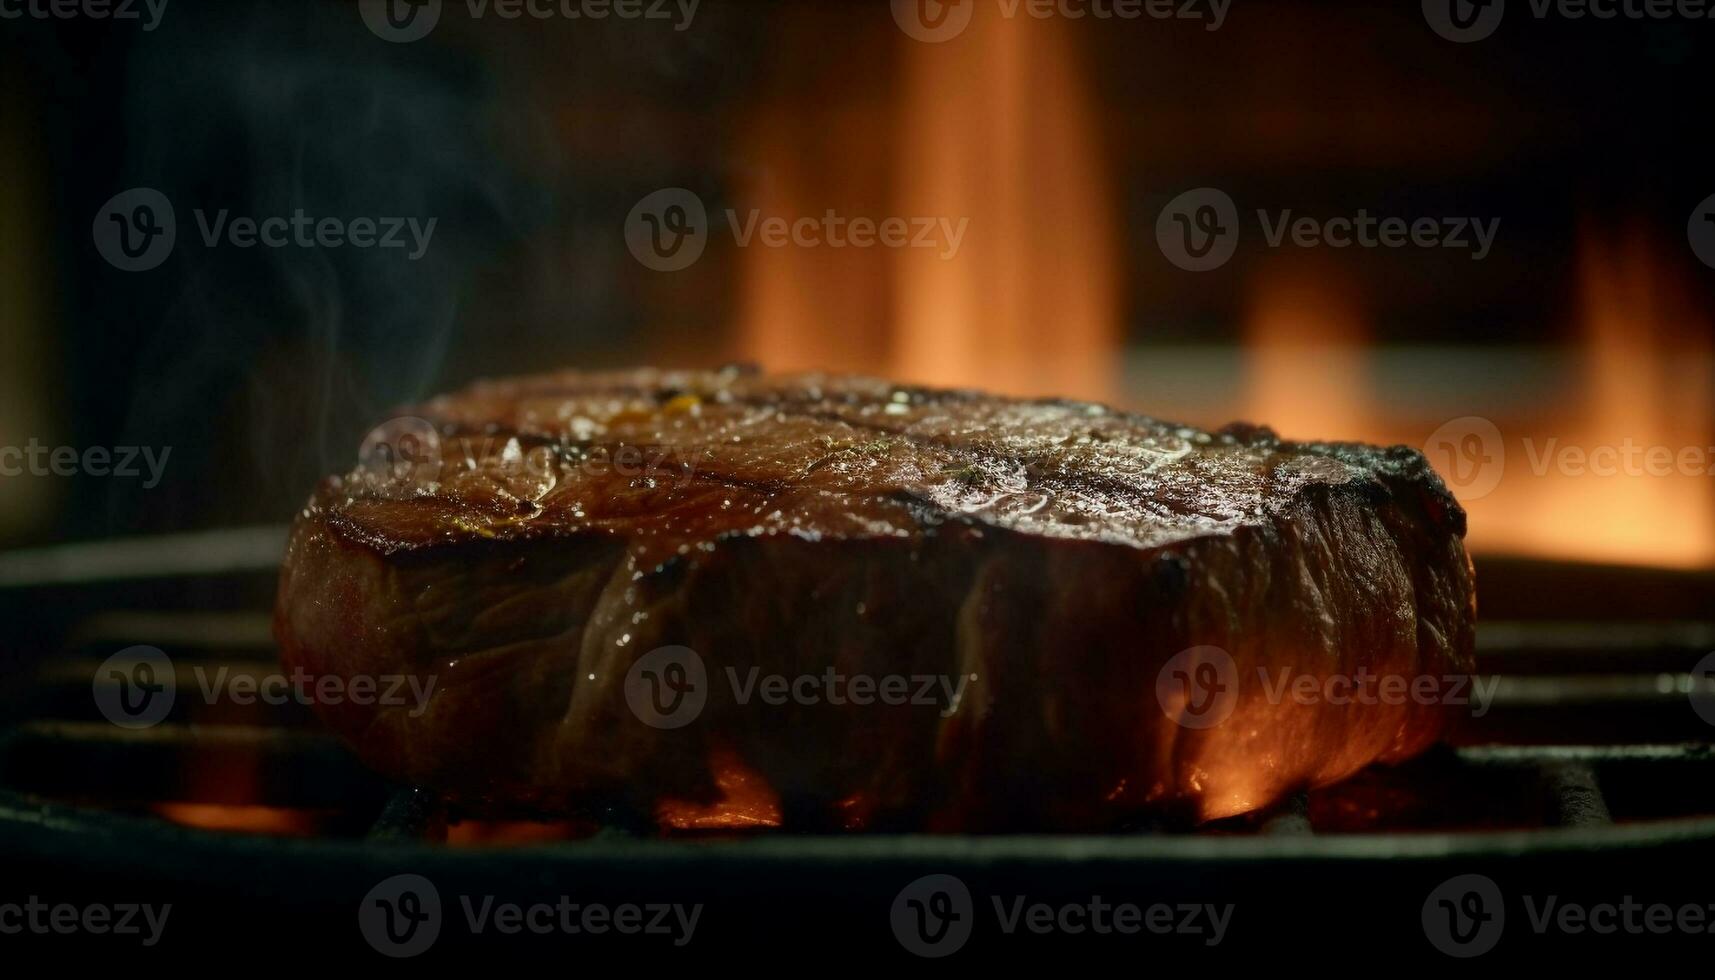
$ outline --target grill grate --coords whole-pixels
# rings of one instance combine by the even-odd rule
[[[167,719],[153,728],[127,731],[102,720],[90,695],[98,664],[120,647],[142,643],[169,650],[183,691],[196,684],[194,669],[258,675],[275,669],[266,613],[279,538],[246,531],[251,554],[226,541],[207,573],[176,571],[148,583],[81,574],[83,560],[32,558],[33,567],[53,569],[49,582],[28,582],[0,556],[0,612],[39,624],[37,649],[11,655],[9,668],[28,667],[33,683],[8,709],[0,739],[0,860],[37,866],[56,881],[180,883],[217,923],[238,889],[246,908],[271,900],[300,913],[322,901],[335,921],[348,921],[350,904],[383,873],[404,869],[486,892],[577,886],[628,895],[641,888],[738,902],[773,901],[770,921],[822,923],[839,914],[868,914],[913,874],[934,872],[1052,893],[1150,888],[1280,903],[1284,869],[1321,889],[1396,889],[1415,898],[1451,869],[1528,868],[1533,880],[1554,882],[1568,856],[1577,856],[1581,884],[1637,873],[1644,854],[1663,876],[1715,854],[1715,759],[1709,726],[1692,710],[1687,693],[1712,682],[1694,671],[1715,641],[1715,624],[1682,620],[1578,622],[1522,619],[1484,624],[1482,662],[1498,676],[1491,711],[1457,728],[1447,745],[1398,767],[1375,767],[1340,785],[1300,794],[1273,810],[1179,832],[1037,837],[803,836],[772,832],[658,835],[630,828],[467,821],[421,789],[388,786],[364,769],[299,706],[181,698]],[[221,926],[242,936],[248,927],[241,917]]]
[[[147,643],[171,652],[179,690],[190,691],[211,676],[259,678],[277,670],[266,607],[283,535],[279,530],[249,530],[0,556],[0,599],[48,599],[52,611],[75,611],[59,631],[58,655],[38,658],[29,695],[0,740],[0,786],[19,799],[49,799],[242,829],[247,810],[260,828],[315,833],[373,825],[374,837],[473,841],[579,839],[600,828],[462,822],[423,791],[390,789],[366,771],[300,705],[180,698],[166,721],[150,729],[126,730],[103,721],[89,693],[101,661],[121,647]],[[1484,623],[1480,641],[1481,662],[1494,673],[1494,702],[1486,715],[1463,719],[1448,747],[1400,767],[1376,768],[1340,785],[1296,797],[1274,811],[1218,822],[1202,830],[1212,836],[1303,837],[1320,833],[1365,834],[1602,826],[1613,822],[1715,816],[1711,729],[1688,704],[1698,662],[1715,644],[1715,623],[1669,619],[1633,621],[1516,620]],[[168,598],[137,609],[130,601],[139,578],[167,585]],[[279,810],[305,814],[297,823],[279,819]],[[151,566],[151,553],[171,555],[170,562]],[[1625,790],[1612,806],[1603,793]]]

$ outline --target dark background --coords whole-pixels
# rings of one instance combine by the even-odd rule
[[[757,353],[734,341],[736,257],[717,243],[695,269],[669,276],[644,269],[628,255],[620,230],[632,203],[656,187],[691,186],[714,206],[763,167],[742,138],[756,105],[805,104],[812,129],[894,91],[901,39],[884,3],[780,4],[704,0],[691,30],[624,22],[469,21],[455,2],[430,40],[397,46],[372,37],[350,3],[172,0],[157,30],[103,21],[0,20],[3,263],[6,444],[173,446],[165,482],[152,492],[120,479],[44,478],[0,496],[0,543],[16,544],[286,520],[320,474],[348,466],[361,434],[393,406],[489,374],[649,361],[703,365]],[[1547,348],[1573,343],[1580,240],[1642,236],[1655,263],[1707,310],[1715,276],[1685,246],[1687,215],[1714,188],[1707,94],[1715,22],[1535,19],[1521,1],[1492,39],[1455,46],[1430,32],[1417,3],[1235,3],[1220,32],[1172,22],[1074,24],[1114,185],[1125,346],[1239,344],[1256,249],[1208,276],[1183,275],[1163,261],[1152,239],[1156,213],[1178,190],[1207,184],[1226,188],[1241,204],[1324,213],[1499,215],[1505,224],[1494,254],[1482,264],[1417,251],[1347,250],[1330,256],[1333,280],[1364,302],[1378,347]],[[236,214],[435,215],[434,247],[415,264],[386,251],[204,248],[190,211],[228,208]],[[132,275],[109,267],[91,245],[91,216],[113,194],[136,185],[161,189],[178,207],[179,245],[162,268]]]

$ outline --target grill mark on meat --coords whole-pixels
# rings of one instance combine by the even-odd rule
[[[943,476],[972,491],[1049,500],[1058,497],[1090,501],[1099,509],[1107,500],[1128,499],[1141,511],[1163,522],[1186,516],[1226,522],[1236,517],[1231,508],[1211,508],[1171,496],[1149,499],[1152,488],[1098,468],[1072,469],[1049,452],[1015,453],[994,444],[959,435],[931,434],[824,407],[834,403],[856,408],[871,404],[878,391],[840,390],[831,385],[806,384],[746,394],[726,391],[709,405],[712,412],[756,411],[770,413],[778,420],[805,420],[832,424],[894,441],[951,463],[924,475],[930,479]],[[756,493],[768,501],[802,484],[809,477],[842,457],[837,451],[818,456],[794,476],[757,479],[726,471],[717,464],[689,464],[677,455],[687,449],[708,456],[719,446],[695,442],[577,440],[520,431],[515,424],[498,420],[477,426],[443,418],[445,436],[470,454],[472,439],[484,460],[515,438],[522,447],[551,449],[559,462],[573,467],[604,452],[606,460],[623,450],[662,454],[654,463],[670,471],[669,479],[688,483],[715,484]],[[981,510],[957,509],[935,502],[922,492],[904,486],[880,494],[839,488],[838,492],[855,499],[910,501],[906,512],[920,529],[959,519],[1004,529],[1008,525]],[[573,385],[541,387],[524,384],[517,389],[533,398],[554,397],[591,401],[593,392],[635,392],[637,397],[664,404],[685,387],[669,387],[658,393],[635,383],[581,389]],[[1279,441],[1268,428],[1236,423],[1209,438],[1202,449],[1256,447],[1279,451]],[[977,403],[984,398],[979,392],[947,391],[887,385],[889,405],[895,394],[904,394],[912,407]],[[1064,399],[1037,399],[1015,403],[1064,410],[1099,409],[1099,418],[1113,425],[1163,425],[1153,420]],[[1261,460],[1265,494],[1277,484],[1276,471],[1289,458],[1265,455]],[[984,478],[1003,472],[1025,474],[1023,488],[994,485]],[[1067,509],[1057,515],[1058,522],[1070,527],[1086,526],[1092,518],[1076,509]],[[1084,436],[1100,445],[1116,437],[1092,426]],[[732,421],[763,425],[766,420],[739,415]],[[491,514],[504,514],[506,507],[480,508]],[[1386,495],[1373,481],[1366,489]],[[427,494],[424,499],[446,501],[441,495]],[[1325,452],[1339,447],[1302,447]],[[523,513],[531,508],[521,505],[512,508]]]

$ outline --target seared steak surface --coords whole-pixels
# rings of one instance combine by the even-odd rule
[[[1426,747],[1438,737],[1449,709],[1432,698],[1309,699],[1282,693],[1282,677],[1325,692],[1329,678],[1438,678],[1471,671],[1475,605],[1461,510],[1421,456],[1410,449],[1282,442],[1260,427],[1205,432],[1081,402],[1019,400],[840,376],[648,371],[571,373],[488,383],[414,407],[367,442],[358,468],[323,482],[296,521],[280,586],[275,628],[288,665],[345,681],[406,675],[435,685],[426,703],[324,703],[317,710],[377,770],[475,805],[582,814],[618,809],[649,817],[742,794],[797,827],[1101,830],[1147,815],[1203,819],[1238,813]]]

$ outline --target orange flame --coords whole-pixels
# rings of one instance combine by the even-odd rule
[[[1675,274],[1671,257],[1636,233],[1608,244],[1587,233],[1581,241],[1578,350],[1575,370],[1560,390],[1531,400],[1524,411],[1482,404],[1481,389],[1466,391],[1464,412],[1493,426],[1480,449],[1471,444],[1423,446],[1430,429],[1420,408],[1389,403],[1373,382],[1365,319],[1354,292],[1329,269],[1276,258],[1256,283],[1246,329],[1246,388],[1240,415],[1291,437],[1421,445],[1470,513],[1469,545],[1474,552],[1597,562],[1692,567],[1715,567],[1715,483],[1712,479],[1711,364],[1708,322]],[[1629,449],[1632,462],[1608,473]]]
[[[1247,399],[1239,415],[1247,421],[1268,425],[1287,439],[1377,440],[1376,407],[1367,373],[1365,342],[1369,333],[1352,292],[1331,271],[1295,263],[1270,265],[1255,284],[1245,327],[1245,364]]]
[[[1706,453],[1711,445],[1708,323],[1667,271],[1672,266],[1645,240],[1634,233],[1609,246],[1586,234],[1581,247],[1581,397],[1562,409],[1556,422],[1537,426],[1530,441],[1506,439],[1505,477],[1493,495],[1469,503],[1473,540],[1488,550],[1619,563],[1699,567],[1715,566],[1715,520],[1711,475],[1678,465],[1681,452]],[[1634,465],[1608,476],[1588,471],[1596,453],[1622,452],[1629,446],[1642,452],[1673,453],[1672,472],[1643,470],[1648,458],[1637,455]]]
[[[880,370],[904,380],[1020,393],[1112,397],[1119,320],[1111,191],[1096,145],[1095,106],[1079,70],[1075,41],[1063,19],[1005,18],[979,7],[968,29],[954,41],[930,45],[899,35],[903,82],[890,102],[873,106],[845,90],[833,96],[853,103],[839,109],[797,104],[764,112],[752,144],[765,163],[747,202],[769,215],[818,217],[830,207],[867,218],[941,219],[966,225],[957,249],[760,247],[741,248],[739,344],[744,355],[774,367]]]

